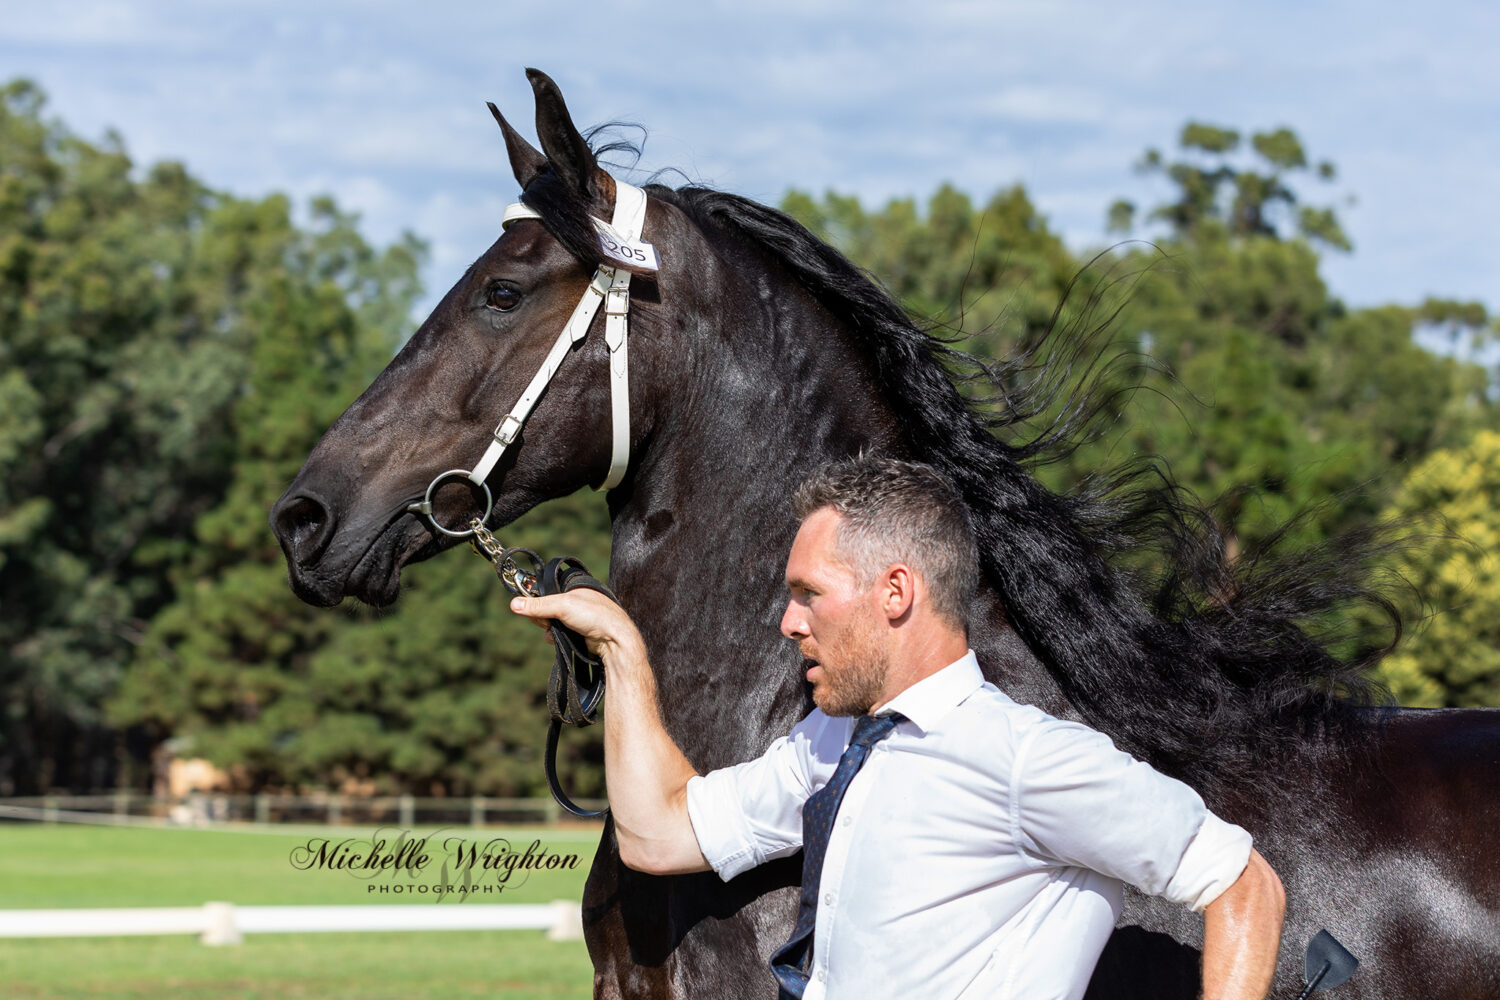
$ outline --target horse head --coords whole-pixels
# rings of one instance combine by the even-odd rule
[[[557,86],[544,73],[528,70],[536,99],[537,151],[492,106],[525,204],[543,209],[516,220],[455,284],[380,376],[328,429],[272,512],[270,522],[287,558],[293,590],[306,602],[327,606],[349,594],[380,606],[396,599],[403,565],[433,556],[456,541],[435,525],[463,525],[486,510],[493,488],[492,526],[507,523],[539,503],[603,481],[611,465],[611,391],[602,314],[561,357],[556,372],[515,440],[487,477],[442,476],[446,471],[474,469],[497,425],[544,362],[603,259],[591,217],[610,220],[617,187],[574,124]],[[630,438],[636,443],[652,430],[653,362],[661,326],[655,280],[640,274],[632,288]],[[649,233],[671,226],[670,212],[652,204],[645,222]],[[430,520],[417,512],[431,484]]]

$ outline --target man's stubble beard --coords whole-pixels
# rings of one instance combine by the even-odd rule
[[[814,688],[814,703],[828,716],[840,717],[864,715],[873,707],[884,689],[889,668],[889,653],[880,641],[878,631],[865,623],[855,622],[836,633],[820,652],[837,651],[837,668],[831,670],[827,659],[820,660],[824,675],[823,683]]]

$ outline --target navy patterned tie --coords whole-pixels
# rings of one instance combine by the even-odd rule
[[[891,732],[898,722],[906,720],[898,712],[877,717],[863,716],[857,720],[849,746],[842,755],[834,773],[826,785],[808,798],[803,808],[803,867],[801,897],[796,924],[788,943],[771,957],[770,965],[781,987],[781,997],[801,998],[808,983],[815,917],[822,869],[829,839],[841,801],[851,781],[865,762],[872,746]]]

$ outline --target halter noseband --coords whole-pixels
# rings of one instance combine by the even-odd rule
[[[598,490],[609,490],[620,484],[628,467],[630,442],[627,339],[631,270],[600,264],[544,361],[510,411],[499,421],[484,452],[472,470],[454,469],[439,474],[429,485],[421,502],[410,504],[405,510],[425,516],[438,532],[460,538],[475,534],[474,526],[455,531],[440,524],[433,515],[432,504],[437,486],[451,478],[466,478],[484,493],[484,511],[476,520],[480,525],[489,518],[494,501],[486,479],[515,438],[571,348],[584,339],[601,302],[605,304],[606,319],[605,338],[609,353],[613,441],[610,470]],[[641,241],[647,201],[644,191],[638,188],[615,179],[615,205],[611,223],[594,218],[603,255],[640,271],[655,272],[660,264],[654,246]],[[522,219],[541,219],[537,211],[519,202],[506,207],[502,223],[503,229]]]

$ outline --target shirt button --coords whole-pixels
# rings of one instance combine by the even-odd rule
[[[834,895],[831,891],[824,894],[823,900],[826,905],[832,906],[834,902]]]
[[[847,827],[851,825],[853,821],[852,816],[843,816],[840,821],[840,826]]]
[[[824,970],[820,969],[816,972],[815,979],[820,983],[825,982],[826,978],[826,974]]]

